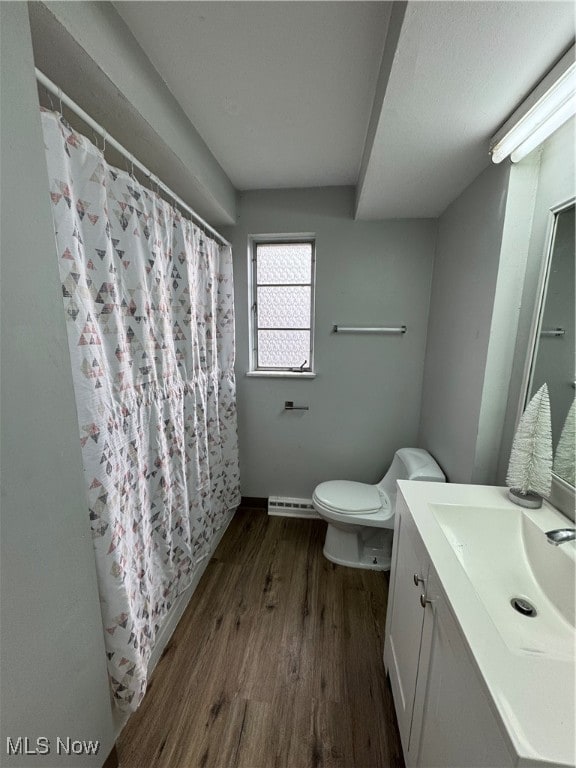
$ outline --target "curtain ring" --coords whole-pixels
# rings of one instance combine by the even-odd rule
[[[132,179],[134,176],[134,168],[133,157],[131,154],[127,154],[126,157],[126,170],[127,172],[130,176]]]
[[[58,96],[60,109],[60,113],[63,117],[63,112],[62,95],[62,91],[60,87],[58,87]]]
[[[106,148],[107,133],[105,130],[103,133],[103,145],[102,152],[104,155]]]
[[[149,174],[149,179],[151,191],[156,195],[158,196],[159,194],[158,190],[158,186],[156,182],[156,178],[154,174],[150,171]]]
[[[52,98],[52,94],[50,90],[45,86],[43,86],[44,90],[46,94],[52,111],[54,112],[56,111],[54,103]]]

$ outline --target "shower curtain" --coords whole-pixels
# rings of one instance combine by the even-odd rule
[[[234,316],[231,253],[131,175],[108,165],[101,153],[87,138],[73,131],[60,114],[41,110],[58,256],[74,383],[89,514],[94,543],[109,674],[114,698],[121,710],[136,710],[145,692],[148,661],[160,628],[174,601],[190,583],[199,563],[210,554],[212,540],[240,501],[234,371]]]

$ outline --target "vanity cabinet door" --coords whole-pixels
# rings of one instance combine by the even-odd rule
[[[426,627],[430,632],[428,662],[421,661],[416,696],[411,752],[416,758],[416,765],[426,768],[505,768],[516,765],[497,720],[492,710],[488,694],[484,689],[459,628],[447,604],[433,567],[429,570],[428,596],[431,602],[426,609]]]
[[[425,611],[419,599],[425,590],[429,561],[411,516],[399,495],[396,510],[393,559],[391,573],[384,653],[384,664],[389,674],[406,765],[411,765],[409,757],[410,734],[421,647],[421,638]]]

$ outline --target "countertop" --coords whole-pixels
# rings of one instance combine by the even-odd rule
[[[437,504],[501,509],[504,515],[508,510],[515,514],[521,509],[507,498],[507,489],[502,487],[399,481],[400,492],[406,501],[446,596],[496,711],[504,725],[510,744],[521,764],[548,763],[564,766],[573,766],[575,761],[575,655],[570,658],[520,651],[507,645],[479,596],[433,513],[430,505]],[[573,527],[573,523],[545,501],[541,509],[523,511],[544,532],[554,528]],[[576,542],[569,542],[560,546],[568,548],[576,563]],[[486,567],[491,568],[488,557]]]

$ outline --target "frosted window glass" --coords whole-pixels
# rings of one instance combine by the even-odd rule
[[[257,284],[280,284],[311,283],[311,267],[312,247],[310,243],[257,244]]]
[[[297,369],[304,365],[308,371],[312,368],[311,337],[313,292],[313,265],[314,243],[301,241],[271,242],[260,241],[254,244],[254,263],[252,303],[255,336],[254,345],[257,351],[255,368],[267,370]]]
[[[274,331],[258,330],[258,366],[265,368],[298,368],[306,361],[309,366],[310,344],[310,331]]]
[[[257,296],[258,328],[310,328],[310,287],[292,286],[281,287],[258,287]]]

